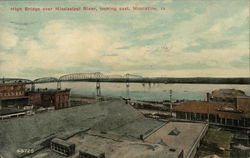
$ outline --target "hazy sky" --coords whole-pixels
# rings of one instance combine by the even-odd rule
[[[196,76],[203,77],[249,77],[249,0],[168,0],[164,1],[152,0],[138,0],[128,1],[122,0],[118,1],[114,0],[83,0],[81,1],[52,1],[0,1],[0,76],[11,77],[36,78],[50,76],[57,77],[64,74],[86,72],[101,72],[105,74],[122,74],[131,73],[145,76],[188,77]],[[49,7],[96,7],[98,11],[18,11],[10,11],[11,7],[34,7],[38,8]],[[163,7],[167,10],[149,11],[100,11],[100,7]]]

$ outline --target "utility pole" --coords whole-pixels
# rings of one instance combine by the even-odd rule
[[[99,79],[97,79],[96,84],[96,91],[97,97],[100,97],[101,95],[101,87]]]
[[[128,100],[130,96],[129,95],[129,90],[130,84],[129,83],[129,79],[127,77],[126,84],[126,96]]]
[[[169,95],[170,99],[170,106],[171,118],[172,116],[172,89],[170,89],[169,93],[170,97]]]
[[[3,83],[5,83],[5,80],[3,75],[2,82]]]

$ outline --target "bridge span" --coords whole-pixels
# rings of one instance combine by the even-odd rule
[[[139,75],[129,74],[128,73],[124,75],[106,75],[102,73],[98,72],[94,72],[96,73],[75,73],[63,75],[58,78],[54,77],[46,77],[38,78],[34,80],[19,78],[4,78],[0,79],[1,82],[2,80],[2,83],[20,83],[31,84],[31,89],[34,90],[35,88],[35,84],[44,83],[56,82],[57,84],[57,89],[61,89],[61,86],[62,82],[73,81],[80,81],[84,82],[85,81],[92,82],[96,82],[96,92],[97,96],[101,96],[101,86],[100,82],[124,82],[126,85],[127,95],[129,98],[129,83],[132,82],[141,82],[146,79]]]

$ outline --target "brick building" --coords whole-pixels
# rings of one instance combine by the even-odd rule
[[[39,89],[32,91],[28,92],[29,100],[29,104],[45,107],[53,107],[56,109],[60,109],[70,107],[69,97],[70,93],[70,89],[61,90],[55,89]]]
[[[212,123],[230,126],[241,127],[250,127],[250,98],[248,97],[238,97],[236,103],[238,104],[233,104],[222,102],[209,102],[193,101],[189,101],[185,102],[178,106],[174,107],[173,111],[176,112],[176,118],[189,120],[200,121],[206,121],[210,123]]]
[[[0,86],[0,108],[2,108],[4,106],[20,106],[24,105],[28,103],[28,98],[29,97],[25,96],[25,84],[21,83],[1,83]]]

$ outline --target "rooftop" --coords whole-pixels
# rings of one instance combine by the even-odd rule
[[[199,123],[181,122],[170,122],[145,139],[146,142],[155,143],[162,143],[167,145],[168,147],[176,149],[183,149],[184,151],[184,158],[188,155],[197,139],[206,129],[207,125],[203,123]],[[170,133],[174,133],[175,134],[170,134]]]
[[[17,82],[13,83],[0,83],[0,86],[7,86],[20,85],[25,85],[25,83],[21,82]]]
[[[70,89],[65,88],[67,89],[50,89],[44,88],[42,89],[38,88],[38,89],[27,91],[29,93],[48,93],[61,92],[70,91]]]
[[[127,158],[153,158],[151,157],[164,158],[169,157],[173,158],[177,158],[179,154],[180,154],[182,150],[176,149],[174,150],[164,145],[145,142],[143,142],[140,140],[121,136],[111,132],[109,133],[100,132],[92,130],[86,132],[80,133],[74,136],[66,141],[76,144],[76,153],[68,158],[75,158],[81,150],[90,152],[95,155],[99,154],[104,153],[107,158],[120,158],[118,157]],[[46,158],[62,158],[64,157],[59,155],[47,148],[31,156],[33,157]]]
[[[0,96],[0,100],[10,100],[23,99],[28,99],[28,96]]]
[[[24,116],[23,118],[19,118],[6,120],[0,120],[0,147],[0,155],[7,157],[16,157],[16,152],[17,148],[31,148],[35,150],[38,150],[42,148],[42,144],[47,140],[52,138],[57,137],[64,139],[89,128],[100,131],[108,131],[134,138],[140,138],[140,134],[143,134],[162,125],[163,123],[152,119],[146,118],[144,116],[129,105],[120,100],[116,100],[112,101],[107,101],[99,103],[80,106],[54,111],[43,113],[36,114],[32,116]]]
[[[212,95],[213,97],[228,98],[236,98],[238,96],[246,96],[245,92],[240,90],[234,89],[220,89],[212,91]]]

